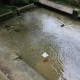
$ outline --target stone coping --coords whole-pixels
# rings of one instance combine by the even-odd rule
[[[20,59],[16,59],[15,61],[14,59],[14,64],[17,65],[20,69],[21,70],[22,70],[29,79],[30,80],[45,80],[43,77],[30,67],[29,66],[29,65],[24,62],[24,61]]]
[[[13,16],[13,11],[6,13],[2,15],[0,15],[0,21],[2,21]]]
[[[2,21],[6,19],[14,16],[18,14],[19,13],[23,12],[28,11],[33,8],[34,8],[34,3],[30,4],[20,8],[16,8],[16,10],[15,11],[11,11],[4,14],[0,15],[0,21]]]
[[[11,53],[4,54],[4,52],[1,52],[0,55],[0,80],[47,80],[45,79],[33,69],[27,64],[22,60],[18,58],[13,60],[11,57]],[[13,53],[12,53],[12,54],[16,55]]]
[[[17,8],[17,10],[19,13],[29,11],[29,9],[35,8],[34,7],[34,3],[27,5],[20,8]]]
[[[68,14],[73,17],[78,18],[80,19],[80,14],[77,12],[80,10],[69,7],[67,7],[63,5],[54,3],[54,2],[47,0],[39,0],[38,3],[38,5],[42,5],[46,7],[51,8],[54,10],[58,10],[56,11],[66,14]],[[31,9],[33,9],[35,7],[34,3],[27,5],[20,8],[16,8],[16,10],[15,11],[17,12],[13,12],[13,11],[6,13],[2,15],[0,15],[0,21],[2,21],[8,18],[15,16],[15,13],[17,16],[17,14],[28,11]],[[77,15],[76,16],[76,14],[77,14]]]
[[[47,0],[39,0],[38,3],[38,5],[42,5],[47,8],[52,8],[50,9],[55,10],[61,13],[70,15],[71,16],[76,18],[80,18],[79,14],[78,10],[79,11],[78,9],[73,9],[75,8],[65,6],[60,4],[57,4],[51,1]],[[77,15],[76,16],[76,14],[77,14]]]

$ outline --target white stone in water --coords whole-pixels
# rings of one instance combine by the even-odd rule
[[[49,56],[45,51],[42,55],[42,57],[46,58],[47,57]]]

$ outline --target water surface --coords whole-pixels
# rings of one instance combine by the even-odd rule
[[[38,8],[29,12],[27,12],[21,15],[22,16],[15,17],[4,22],[1,22],[0,25],[0,52],[7,53],[11,53],[12,50],[16,50],[22,55],[22,59],[34,69],[40,74],[47,80],[80,80],[80,61],[79,63],[80,55],[80,25],[79,21],[77,21],[70,19],[71,18],[59,14],[42,8]],[[45,52],[47,52],[49,56],[49,61],[45,62],[43,61],[44,59],[42,56],[42,54]],[[5,28],[5,25],[9,25],[10,26],[9,28]],[[20,29],[20,31],[18,32],[15,31],[15,29]],[[61,27],[62,24],[64,24],[64,27]]]

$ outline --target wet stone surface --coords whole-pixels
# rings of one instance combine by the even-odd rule
[[[40,74],[47,80],[80,80],[80,61],[79,63],[80,55],[80,22],[78,21],[73,20],[67,17],[54,12],[52,12],[48,10],[40,8],[36,8],[36,9],[25,13],[20,16],[17,16],[13,18],[6,21],[0,23],[0,52],[3,52],[8,55],[9,53],[10,55],[10,51],[14,50],[18,51],[21,56],[22,54],[22,59]],[[42,54],[45,52],[47,52],[49,56],[47,60],[46,58],[47,61],[44,61],[44,59],[42,56]],[[6,25],[13,26],[9,28],[11,30],[5,30],[7,29],[3,27]],[[15,29],[19,29],[20,30],[19,32],[15,32]],[[25,18],[24,20],[22,19]],[[62,25],[63,24],[65,25]]]

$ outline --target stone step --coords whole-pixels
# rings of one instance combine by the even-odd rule
[[[17,55],[18,55],[18,51],[14,50],[9,52],[11,53],[11,56],[8,52],[8,54],[4,54],[0,52],[0,70],[1,68],[0,75],[0,80],[46,80],[34,70],[26,64],[23,60],[19,59]],[[3,71],[4,73],[5,74],[2,73]]]
[[[28,79],[31,80],[47,80],[45,79],[39,74],[34,70],[27,64],[22,60],[18,59],[16,60],[14,60],[14,64],[18,67],[19,67],[20,70],[24,73],[25,73],[26,77],[30,78]]]
[[[80,19],[80,16],[79,9],[77,8],[70,7],[59,4],[57,4],[49,0],[39,0],[38,2],[39,4],[44,6],[47,7],[52,8],[50,9],[57,10],[59,12],[66,14],[67,14],[74,17],[75,18]]]

